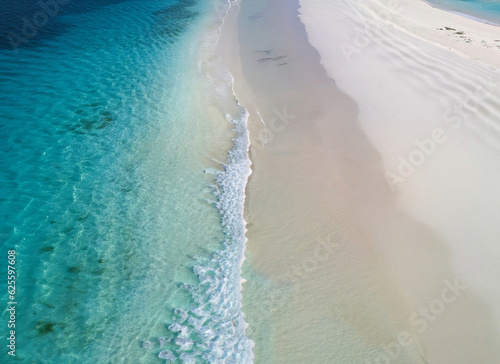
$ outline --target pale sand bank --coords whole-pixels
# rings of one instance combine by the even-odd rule
[[[489,176],[459,176],[464,183],[451,185],[443,178],[457,180],[457,174],[471,168],[484,173],[486,163],[499,164],[496,156],[481,138],[483,134],[493,135],[476,127],[476,140],[472,142],[465,122],[459,129],[468,140],[463,151],[462,141],[458,136],[439,146],[450,150],[437,153],[402,183],[397,185],[398,193],[392,191],[385,178],[386,171],[397,171],[399,154],[405,156],[412,151],[415,137],[425,139],[442,122],[436,119],[448,101],[459,102],[472,86],[464,72],[472,72],[477,76],[490,76],[490,69],[463,60],[454,54],[410,37],[407,33],[391,29],[379,43],[374,42],[357,53],[351,63],[346,62],[339,45],[352,37],[358,12],[366,11],[342,1],[303,1],[301,11],[311,42],[321,53],[321,68],[319,55],[310,45],[296,13],[298,5],[294,1],[245,1],[233,7],[222,32],[221,47],[235,79],[235,90],[240,102],[250,111],[252,174],[248,188],[246,214],[248,237],[244,275],[248,280],[243,289],[244,309],[251,337],[255,342],[256,363],[496,363],[500,357],[494,309],[475,282],[463,276],[469,273],[477,278],[479,273],[464,271],[455,246],[463,246],[462,253],[482,257],[481,249],[491,247],[491,237],[500,237],[493,225],[479,211],[498,216],[498,173],[489,169]],[[496,101],[488,102],[485,108],[478,111],[484,120],[500,110]],[[479,234],[478,251],[470,251],[469,234]],[[484,193],[466,191],[466,187],[478,182]],[[491,230],[481,235],[475,229],[483,221]],[[461,153],[459,164],[452,158],[440,163],[450,153]],[[497,276],[490,278],[491,288],[495,288]],[[490,274],[494,267],[479,266]],[[481,152],[486,159],[477,165]],[[479,200],[480,207],[467,206]],[[455,235],[463,240],[457,244]]]
[[[370,140],[381,154],[384,170],[397,191],[398,205],[411,216],[433,229],[442,239],[454,271],[484,303],[473,310],[490,315],[490,326],[483,326],[465,312],[447,321],[443,315],[436,326],[420,335],[429,362],[443,363],[498,362],[499,358],[495,345],[478,348],[476,338],[482,336],[498,346],[498,334],[500,326],[500,272],[499,225],[496,221],[500,213],[500,102],[498,62],[500,58],[500,50],[492,45],[495,39],[500,39],[500,28],[435,9],[420,1],[383,2],[367,1],[357,4],[347,1],[328,1],[302,0],[301,20],[305,23],[310,42],[321,54],[321,62],[332,79],[357,102],[360,108],[359,121]],[[384,250],[403,285],[401,291],[411,302],[418,297],[415,278],[411,268],[420,266],[422,273],[430,270],[439,260],[418,261],[412,257],[411,241],[402,236],[394,246],[384,239],[379,246]],[[463,31],[473,42],[467,43],[439,28],[446,27]],[[429,245],[429,257],[436,258],[438,249]],[[463,334],[457,331],[462,324],[466,330]]]
[[[370,16],[380,21],[385,21],[400,31],[404,31],[412,35],[430,42],[439,47],[450,50],[465,57],[496,67],[500,67],[500,27],[482,22],[457,14],[438,9],[421,0],[366,0],[362,2],[363,8],[370,11]],[[364,17],[361,15],[358,19]]]

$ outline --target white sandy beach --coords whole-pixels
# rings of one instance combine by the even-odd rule
[[[251,339],[255,340],[255,363],[498,363],[500,356],[500,225],[496,221],[500,213],[500,71],[500,28],[436,9],[419,0],[386,1],[302,0],[298,2],[261,0],[234,4],[222,30],[221,53],[234,77],[234,90],[240,102],[250,113],[252,173],[247,190],[246,214],[248,239],[244,271],[243,306]]]
[[[500,28],[436,9],[420,1],[405,1],[383,5],[379,2],[367,1],[362,7],[342,1],[323,3],[305,0],[301,2],[301,18],[306,25],[310,41],[320,51],[323,66],[339,86],[355,99],[360,108],[360,123],[375,147],[381,154],[387,177],[398,196],[398,204],[407,214],[434,230],[444,240],[453,270],[490,310],[492,327],[500,333],[500,270],[499,225],[495,222],[500,213],[500,154],[500,75],[498,69],[500,58]],[[480,360],[479,353],[473,353],[471,342],[453,339],[456,328],[465,318],[456,318],[421,336],[434,362],[497,362],[498,356]],[[402,264],[397,270],[399,278],[407,277],[411,264],[390,258],[392,267]],[[406,295],[415,298],[415,283],[411,278],[402,285]],[[445,342],[455,346],[454,354],[442,348]],[[394,256],[394,247],[383,244],[388,256]],[[422,262],[420,269],[427,270],[430,262]],[[402,240],[398,245],[403,249],[409,248]],[[362,32],[373,32],[375,37],[371,38]],[[472,320],[469,327],[479,327]],[[369,23],[377,24],[375,31]],[[331,47],[332,42],[342,47]]]

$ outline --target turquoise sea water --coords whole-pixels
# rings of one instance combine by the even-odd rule
[[[425,0],[434,6],[447,10],[463,14],[464,15],[479,19],[493,24],[500,25],[500,0]]]
[[[36,1],[5,0],[0,6],[0,115],[1,243],[0,270],[6,272],[7,250],[16,249],[17,286],[16,357],[9,357],[3,344],[0,362],[41,363],[150,363],[163,362],[192,362],[243,363],[251,361],[251,342],[245,335],[245,325],[240,307],[240,266],[245,242],[242,210],[249,167],[245,110],[236,103],[228,80],[216,85],[204,80],[203,70],[211,65],[200,58],[219,22],[226,4],[189,0],[87,0],[60,1],[57,6],[43,7]],[[0,286],[2,302],[7,302],[6,275]],[[7,328],[7,311],[2,311],[1,332]]]

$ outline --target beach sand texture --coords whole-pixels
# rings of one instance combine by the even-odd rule
[[[437,10],[420,1],[385,2],[367,1],[356,3],[343,0],[261,1],[243,2],[232,9],[222,31],[221,47],[229,60],[236,96],[250,114],[252,174],[247,190],[246,214],[248,239],[244,269],[243,306],[258,363],[497,363],[500,357],[499,334],[500,271],[499,258],[500,174],[500,104],[498,62],[499,49],[487,46],[500,36],[499,28]],[[466,32],[473,41],[467,42],[445,27]]]

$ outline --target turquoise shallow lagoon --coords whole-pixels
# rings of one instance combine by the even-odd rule
[[[429,3],[436,7],[455,12],[474,18],[500,26],[500,0],[425,0]]]
[[[208,42],[201,35],[209,35],[225,7],[201,1],[149,0],[118,0],[64,1],[35,33],[27,33],[22,18],[32,21],[41,8],[37,2],[6,1],[0,5],[3,35],[0,48],[0,152],[1,246],[5,259],[0,259],[0,269],[6,272],[7,250],[17,251],[17,356],[9,357],[3,344],[0,362],[41,363],[156,363],[169,358],[176,362],[247,362],[251,356],[251,343],[244,335],[244,324],[240,308],[240,267],[244,241],[242,206],[248,167],[245,111],[237,105],[231,93],[211,97],[214,85],[204,84],[199,50]],[[2,282],[1,300],[7,303],[6,288]],[[1,328],[7,327],[7,312],[3,311]]]

